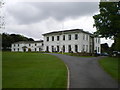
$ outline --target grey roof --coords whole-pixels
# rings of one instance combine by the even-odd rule
[[[44,41],[42,40],[38,41],[21,41],[13,43],[14,44],[20,44],[25,43],[23,44],[35,43],[42,43]]]
[[[59,33],[60,34],[70,32],[81,32],[92,35],[94,34],[84,31],[82,30],[84,29],[70,29],[72,30],[68,30],[56,31],[43,34],[42,33],[43,36],[52,34],[56,34]]]

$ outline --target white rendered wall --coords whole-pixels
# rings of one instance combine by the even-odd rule
[[[21,47],[26,46],[27,47],[26,50],[27,52],[29,47],[31,50],[31,51],[35,51],[35,47],[36,48],[36,52],[37,50],[38,52],[40,47],[43,51],[43,48],[42,43],[27,43],[28,44],[23,43],[19,43],[19,47],[18,44],[12,44],[11,49],[11,51],[15,52],[19,51],[19,52],[23,52],[23,48]],[[30,46],[28,45],[30,44]],[[34,45],[36,44],[36,46]],[[14,47],[14,45],[15,45],[15,46]],[[15,48],[15,51],[14,50]],[[18,49],[19,49],[19,50],[18,51]]]

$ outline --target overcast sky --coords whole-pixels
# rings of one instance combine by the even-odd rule
[[[10,1],[6,3],[5,13],[6,29],[1,32],[14,33],[24,35],[28,37],[30,37],[36,40],[38,40],[43,39],[43,38],[42,34],[45,33],[53,31],[65,30],[74,29],[83,29],[84,31],[88,31],[92,33],[96,31],[96,28],[93,28],[94,21],[93,16],[94,15],[99,13],[99,3],[97,2],[15,2],[11,0]],[[111,40],[109,40],[101,39],[101,43],[109,43],[109,47],[112,43],[114,42]]]

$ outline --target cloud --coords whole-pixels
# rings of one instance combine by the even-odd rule
[[[10,4],[7,8],[8,15],[10,15],[14,17],[19,24],[29,24],[39,22],[45,20],[49,18],[53,18],[58,21],[62,21],[69,18],[71,19],[75,19],[79,17],[81,17],[87,15],[87,16],[92,15],[96,12],[98,11],[98,2],[36,2],[38,3],[34,2],[30,3],[26,2],[27,3],[19,3],[13,4],[11,7]]]

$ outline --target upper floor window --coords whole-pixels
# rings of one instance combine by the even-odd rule
[[[88,40],[88,35],[86,35],[86,40]]]
[[[15,48],[15,43],[14,46]]]
[[[31,46],[31,44],[28,45]]]
[[[83,34],[83,40],[85,40],[85,34]]]
[[[63,40],[65,40],[65,35],[63,35]]]
[[[97,37],[96,39],[96,44],[97,42]]]
[[[36,43],[35,46],[37,45]]]
[[[68,35],[68,40],[71,40],[71,35]]]
[[[78,38],[78,34],[75,34],[75,40],[79,39]]]
[[[98,43],[100,43],[100,38],[98,38]]]
[[[47,41],[49,41],[49,37],[47,37]]]
[[[59,41],[59,36],[57,36],[57,41]]]
[[[54,36],[52,36],[52,41],[54,41]]]
[[[19,48],[19,43],[18,46]]]

